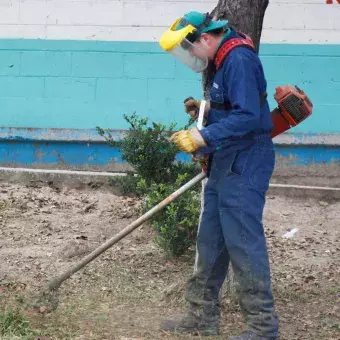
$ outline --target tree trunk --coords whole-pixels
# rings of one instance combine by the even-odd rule
[[[219,0],[217,5],[211,13],[215,19],[226,19],[229,21],[229,25],[245,33],[251,37],[253,41],[257,51],[259,51],[260,42],[262,31],[264,16],[270,0]],[[211,62],[209,66],[203,74],[203,83],[204,97],[207,98],[210,90],[210,82],[214,75],[215,71],[214,65]]]
[[[269,0],[220,0],[217,5],[215,9],[211,12],[215,19],[225,19],[229,20],[230,25],[243,32],[247,34],[252,38],[256,48],[258,52],[259,50],[260,40],[262,32],[263,22],[265,12],[269,3]]]
[[[269,0],[219,0],[217,5],[211,13],[215,19],[226,19],[229,21],[229,25],[234,27],[237,30],[239,30],[251,37],[253,41],[257,51],[259,51],[260,42],[265,12],[269,3]],[[202,83],[204,96],[207,100],[209,97],[210,85],[216,71],[213,63],[211,63],[203,74]],[[231,264],[229,267],[227,279],[223,289],[225,294],[231,299],[235,299],[235,290],[234,277]],[[202,190],[206,183],[206,178],[202,184]],[[203,193],[201,199],[203,208]]]

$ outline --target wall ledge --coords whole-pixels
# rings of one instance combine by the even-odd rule
[[[18,141],[22,142],[25,141],[30,142],[34,141],[39,142],[58,142],[81,143],[101,143],[105,142],[105,139],[99,135],[97,130],[93,129],[43,128],[11,127],[0,127],[0,141]],[[292,132],[290,133],[285,133],[275,138],[274,143],[278,146],[294,145],[298,146],[301,145],[305,146],[309,145],[316,146],[332,146],[336,147],[340,146],[340,133],[319,133],[297,132]],[[118,141],[126,135],[127,130],[109,130],[113,138]]]

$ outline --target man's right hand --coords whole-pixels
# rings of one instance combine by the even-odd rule
[[[198,100],[193,99],[195,98],[189,97],[189,99],[184,102],[185,111],[190,114],[192,118],[197,118],[201,102]]]
[[[192,118],[196,119],[198,116],[199,111],[201,102],[200,100],[195,100],[194,98],[190,97],[184,102],[185,111],[190,114]],[[206,117],[208,116],[208,112],[210,109],[210,101],[207,100],[204,112],[204,116]]]

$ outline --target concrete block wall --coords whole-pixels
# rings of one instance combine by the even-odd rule
[[[71,41],[71,45],[62,46],[60,41],[33,41],[23,49],[20,41],[9,40],[0,40],[0,60],[1,66],[0,85],[3,89],[0,93],[0,106],[13,114],[3,116],[0,120],[1,126],[33,128],[64,128],[73,129],[86,128],[93,129],[97,125],[118,129],[127,128],[121,115],[135,112],[142,115],[150,115],[151,120],[159,120],[165,123],[181,118],[181,122],[185,124],[185,118],[182,113],[182,99],[189,93],[200,97],[200,76],[191,73],[184,66],[177,63],[168,55],[163,54],[154,43],[130,43],[127,49],[118,42],[104,42],[100,44],[84,41]]]
[[[2,42],[0,39],[0,61],[1,65],[0,86],[0,106],[5,114],[0,117],[0,126],[35,128],[93,128],[99,124],[115,129],[127,128],[121,114],[136,112],[162,122],[178,121],[179,125],[185,123],[182,104],[183,99],[189,95],[201,96],[200,76],[192,73],[169,56],[164,54],[152,43],[145,43],[134,51],[125,51],[119,48],[119,42],[106,42],[106,49],[102,50],[87,42],[77,41],[86,51],[73,48],[62,49],[54,44],[45,47],[45,41],[37,41],[30,50],[1,49]],[[315,113],[308,121],[297,127],[295,131],[314,133],[335,133],[339,131],[338,118],[340,99],[338,95],[340,88],[340,45],[321,45],[319,55],[314,55],[318,51],[314,45],[272,45],[264,44],[261,49],[261,57],[267,77],[271,106],[275,105],[272,95],[276,86],[288,83],[300,85],[311,97],[315,105]]]
[[[0,164],[35,166],[60,166],[63,150],[59,161],[49,155],[56,149],[41,150],[48,156],[41,158],[41,152],[34,152],[34,148],[22,157],[16,156],[22,153],[23,147],[12,142],[16,139],[52,143],[62,141],[66,143],[99,141],[95,131],[96,126],[122,131],[128,127],[123,118],[123,114],[137,113],[154,121],[169,123],[175,121],[180,126],[187,122],[182,103],[188,95],[201,97],[200,75],[194,74],[162,51],[158,44],[159,37],[175,18],[190,10],[211,11],[218,1],[162,0],[137,1],[133,0],[0,0],[0,139],[4,142],[0,146]],[[269,100],[272,107],[276,105],[272,96],[276,86],[288,83],[299,85],[309,94],[315,105],[314,115],[296,128],[287,143],[335,145],[340,144],[340,124],[338,118],[340,107],[340,4],[327,5],[324,0],[272,0],[267,9],[262,36],[260,54],[268,81]],[[82,151],[82,160],[76,160],[74,164],[86,166],[93,157]],[[335,152],[333,159],[328,152],[326,163],[339,162]],[[72,165],[72,157],[64,157],[65,166]],[[311,162],[322,162],[322,157],[313,157]],[[310,164],[310,157],[306,155],[306,162]]]

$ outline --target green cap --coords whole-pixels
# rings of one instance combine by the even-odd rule
[[[213,30],[222,28],[228,26],[228,20],[212,20],[206,25],[204,25],[204,23],[207,18],[207,14],[202,13],[194,11],[193,11],[186,13],[183,17],[181,21],[178,25],[176,29],[177,30],[184,28],[186,25],[190,24],[197,28],[198,29],[198,33],[199,35]]]

